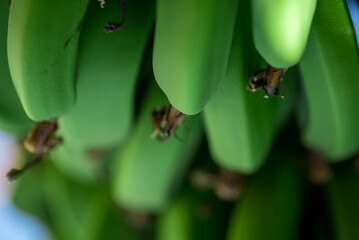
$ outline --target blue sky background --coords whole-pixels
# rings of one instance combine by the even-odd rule
[[[16,149],[14,143],[16,141],[9,136],[1,132],[0,133],[0,240],[45,240],[50,239],[49,235],[45,227],[38,221],[33,217],[27,214],[22,212],[13,205],[10,201],[8,194],[8,189],[10,184],[5,177],[6,173],[11,165],[11,162],[14,156]]]
[[[358,44],[359,47],[359,1],[357,0],[347,0],[348,7],[350,12],[351,16],[354,26],[356,32],[356,36]]]

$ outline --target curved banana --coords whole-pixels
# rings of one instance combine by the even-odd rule
[[[21,104],[17,94],[12,83],[9,70],[6,52],[7,44],[8,18],[9,14],[9,8],[7,3],[8,2],[4,1],[0,3],[0,87],[0,129],[4,131],[18,135],[23,135],[27,133],[31,128],[33,124],[26,115]]]
[[[118,11],[121,6],[119,1],[108,2],[105,9],[99,8],[97,2],[91,1],[88,8],[81,33],[79,45],[77,80],[77,100],[73,108],[59,119],[60,130],[66,140],[80,148],[110,148],[124,141],[127,136],[132,125],[134,112],[134,98],[136,82],[141,65],[142,57],[152,29],[154,17],[154,1],[138,0],[128,1],[128,8],[127,15],[129,19],[120,30],[109,34],[99,31],[102,27],[103,22],[109,19],[117,17]]]
[[[260,240],[264,239],[269,240],[279,240],[296,239],[299,231],[300,216],[304,206],[305,176],[299,164],[298,157],[298,151],[290,147],[291,145],[278,145],[274,150],[267,165],[249,180],[245,192],[241,201],[236,206],[231,216],[227,234],[227,240],[236,240],[241,239]]]
[[[351,20],[344,0],[336,0],[329,4],[323,0],[318,0],[318,5],[316,14],[314,18],[312,30],[310,34],[307,48],[300,64],[305,94],[303,97],[298,117],[300,127],[302,128],[301,135],[302,141],[306,147],[322,154],[330,161],[339,161],[347,159],[359,151],[359,102],[355,100],[359,94],[359,86],[357,78],[359,74],[359,52],[355,38],[355,34]]]
[[[189,0],[176,1],[164,0],[158,0],[157,5],[153,60],[153,67],[156,80],[168,98],[171,104],[180,111],[187,115],[193,115],[199,113],[213,95],[224,76],[225,72],[231,44],[237,10],[238,0],[225,0],[221,1],[211,0],[199,0],[195,1]]]
[[[329,208],[331,214],[332,220],[333,231],[337,239],[346,240],[350,240],[359,239],[359,231],[357,227],[357,224],[359,220],[359,208],[358,204],[359,200],[359,174],[354,171],[355,170],[351,164],[346,165],[339,165],[334,168],[334,176],[331,182],[326,187],[326,198],[328,202]]]
[[[292,66],[298,63],[304,52],[307,43],[312,21],[316,7],[317,0],[276,0],[272,1],[262,0],[251,0],[253,36],[255,47],[264,59],[271,65],[277,68],[284,68]]]
[[[274,98],[266,99],[255,93],[247,92],[248,79],[255,70],[258,70],[260,58],[255,52],[251,37],[251,32],[247,22],[251,22],[247,11],[249,3],[244,2],[240,3],[240,9],[238,16],[235,35],[233,40],[231,53],[225,78],[215,95],[204,109],[205,124],[211,153],[213,158],[221,167],[247,174],[250,174],[259,169],[267,157],[272,146],[275,136],[279,129],[286,121],[290,113],[294,102],[295,90],[295,72],[289,72],[294,70],[289,70],[287,76],[287,83],[294,88],[291,90],[287,90],[287,99]]]
[[[123,207],[131,211],[156,213],[162,211],[168,203],[170,197],[192,160],[202,138],[201,120],[199,116],[195,116],[187,118],[184,124],[189,130],[188,136],[183,126],[176,129],[179,140],[173,136],[165,142],[160,142],[155,139],[150,138],[153,128],[150,116],[151,110],[158,106],[168,104],[166,98],[155,82],[152,82],[145,100],[145,104],[142,108],[134,132],[129,140],[120,150],[112,168],[112,186],[113,196],[116,202]]]
[[[67,111],[74,104],[75,98],[75,65],[76,59],[78,38],[86,8],[88,0],[81,0],[77,1],[65,0],[60,1],[52,0],[45,2],[38,0],[30,0],[26,1],[16,0],[11,1],[8,31],[8,57],[11,76],[20,99],[25,111],[30,118],[35,121],[41,121],[60,116]]]

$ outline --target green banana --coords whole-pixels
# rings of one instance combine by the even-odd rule
[[[7,38],[8,22],[9,10],[7,2],[4,1],[0,3],[0,87],[0,129],[4,131],[18,135],[22,135],[27,133],[31,128],[33,124],[26,115],[22,107],[19,99],[12,83],[8,66],[6,51],[7,45]]]
[[[162,106],[168,104],[167,100],[155,82],[152,82],[145,100],[145,104],[141,109],[138,121],[134,132],[129,140],[120,150],[115,159],[111,172],[113,177],[112,183],[113,197],[117,203],[128,210],[140,212],[155,213],[162,211],[168,203],[170,197],[192,160],[202,138],[201,121],[199,116],[188,117],[183,124],[188,127],[190,133],[187,136],[184,127],[177,127],[177,135],[184,139],[183,140],[177,139],[173,136],[165,142],[161,142],[150,138],[151,132],[153,129],[150,116],[151,110],[158,106]]]
[[[30,0],[26,1],[16,0],[12,0],[10,10],[8,30],[8,58],[11,76],[20,99],[25,111],[30,118],[35,121],[40,121],[45,120],[62,115],[74,104],[75,98],[75,66],[78,38],[86,8],[88,0],[81,0],[77,1],[65,0],[61,1],[51,0],[45,3],[40,0]]]
[[[43,185],[44,181],[44,168],[47,164],[43,164],[35,168],[34,168],[26,174],[22,176],[22,180],[15,183],[11,184],[12,188],[11,195],[12,201],[16,207],[40,219],[44,222],[47,222],[49,219],[46,211],[43,207],[45,206],[45,198]],[[25,149],[18,144],[19,148],[17,152],[17,160],[24,160],[29,156]]]
[[[262,0],[251,0],[252,18],[253,36],[255,47],[264,59],[271,65],[278,68],[284,68],[292,66],[298,63],[304,52],[308,38],[312,21],[316,7],[317,0],[276,0],[272,1]]]
[[[168,98],[171,104],[177,109],[187,115],[194,115],[201,111],[212,96],[216,90],[224,76],[226,69],[234,27],[235,19],[237,10],[238,0],[225,0],[221,1],[211,0],[199,0],[195,1],[189,0],[176,1],[164,0],[158,0],[157,5],[153,60],[153,67],[156,80]]]
[[[70,181],[62,176],[54,167],[50,165],[45,169],[44,187],[45,197],[47,206],[55,233],[63,239],[76,239],[80,240],[99,239],[104,220],[107,214],[107,211],[110,206],[104,187],[100,185],[85,185]]]
[[[251,32],[248,26],[250,19],[246,12],[250,4],[244,1],[240,3],[237,23],[227,70],[224,80],[216,93],[204,110],[205,125],[211,153],[213,158],[221,167],[247,174],[251,174],[260,168],[267,156],[271,148],[277,132],[285,123],[290,113],[294,102],[296,74],[294,69],[289,69],[286,78],[288,83],[291,82],[292,90],[287,90],[287,99],[274,98],[266,99],[256,93],[252,93],[246,90],[248,79],[255,70],[258,70],[260,58],[255,52],[251,37]]]
[[[278,145],[274,150],[267,165],[249,180],[245,192],[241,201],[236,205],[231,217],[227,234],[227,240],[249,239],[252,240],[282,240],[295,239],[298,234],[300,218],[304,203],[305,181],[305,176],[296,160],[298,160],[298,151],[286,145]]]
[[[149,240],[153,239],[153,226],[148,226],[142,227],[135,226],[126,219],[126,215],[118,211],[113,211],[117,209],[111,209],[108,211],[100,236],[102,237],[99,239],[109,240],[114,238],[115,235],[116,239],[135,240]]]
[[[77,100],[74,107],[70,111],[59,118],[60,130],[65,140],[81,148],[108,148],[123,142],[127,136],[132,125],[134,112],[134,98],[136,82],[146,44],[150,35],[154,18],[154,6],[153,1],[133,0],[127,3],[128,10],[127,15],[129,19],[121,29],[110,34],[105,34],[101,29],[104,21],[117,17],[119,8],[121,8],[119,1],[109,2],[105,9],[101,9],[95,1],[90,2],[81,33],[79,44],[77,83]]]
[[[300,63],[300,67],[303,78],[303,82],[305,94],[302,99],[301,106],[298,113],[298,121],[301,128],[301,138],[303,143],[306,147],[318,152],[325,156],[329,161],[339,161],[347,159],[358,152],[359,148],[359,102],[355,100],[359,94],[359,86],[356,75],[359,76],[359,53],[355,38],[353,26],[344,0],[337,0],[333,1],[329,4],[323,0],[318,0],[318,4],[306,51]]]
[[[336,166],[334,169],[334,176],[331,182],[326,187],[326,198],[328,202],[329,207],[332,219],[332,224],[336,238],[342,240],[352,240],[359,239],[359,231],[357,225],[359,218],[359,208],[358,204],[359,200],[359,174],[354,172],[354,169],[352,165],[347,165]]]
[[[217,240],[223,238],[223,234],[225,233],[226,220],[229,203],[221,201],[211,192],[199,192],[189,187],[187,188],[176,201],[174,201],[164,213],[159,217],[156,228],[157,232],[157,239],[160,240],[174,239],[183,240],[209,239]]]
[[[71,179],[79,182],[88,183],[95,183],[100,176],[101,165],[105,160],[106,157],[99,153],[98,152],[98,156],[91,156],[91,150],[89,149],[79,148],[66,142],[52,151],[50,156],[54,163],[61,173]],[[94,151],[93,154],[97,154]]]

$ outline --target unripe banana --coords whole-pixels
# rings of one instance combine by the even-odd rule
[[[104,186],[98,185],[85,185],[70,181],[60,174],[53,166],[49,165],[45,171],[44,186],[44,190],[46,202],[46,208],[49,215],[56,234],[59,238],[57,239],[67,239],[90,240],[100,239],[100,232],[110,204],[108,200]]]
[[[248,239],[253,240],[281,240],[296,239],[299,231],[300,216],[304,206],[305,177],[299,166],[295,161],[297,160],[298,151],[284,144],[285,145],[279,145],[274,150],[267,165],[249,180],[244,194],[242,200],[238,203],[233,212],[230,221],[226,240]]]
[[[359,87],[357,75],[359,77],[359,53],[352,24],[344,0],[337,0],[333,1],[329,4],[324,0],[318,0],[318,5],[306,51],[300,63],[300,68],[302,72],[305,94],[298,116],[299,122],[302,129],[301,134],[302,141],[306,147],[322,154],[330,161],[339,161],[347,159],[359,151],[359,101],[356,100],[359,94]]]
[[[61,172],[61,173],[69,178],[79,182],[88,183],[94,183],[99,178],[101,167],[101,165],[106,157],[101,153],[94,150],[84,148],[80,148],[74,145],[67,142],[65,142],[51,152],[51,158],[56,166]]]
[[[283,68],[292,66],[298,63],[304,52],[309,34],[312,21],[316,7],[316,0],[274,0],[270,1],[264,0],[251,0],[253,35],[255,46],[258,51],[265,60],[271,65],[278,68]]]
[[[183,126],[177,127],[176,133],[181,140],[172,135],[166,142],[162,142],[149,138],[153,130],[153,125],[150,115],[151,111],[156,107],[168,104],[166,98],[153,79],[145,100],[145,104],[142,108],[134,132],[128,142],[121,148],[112,168],[112,177],[113,175],[112,187],[114,198],[117,203],[126,209],[139,212],[151,212],[156,213],[162,211],[167,204],[175,188],[183,176],[191,161],[192,160],[202,138],[201,120],[199,116],[188,117],[184,123],[189,132],[188,136]]]
[[[127,3],[127,12],[128,20],[122,28],[110,34],[106,34],[101,30],[104,21],[118,17],[118,12],[121,6],[119,1],[108,2],[105,9],[101,9],[96,1],[90,1],[81,33],[79,44],[77,83],[77,100],[74,107],[66,114],[59,118],[60,129],[65,140],[82,148],[87,147],[108,148],[123,142],[127,136],[132,125],[134,112],[134,98],[136,82],[146,44],[149,38],[154,18],[154,6],[153,1],[139,0],[132,0]]]
[[[7,2],[4,1],[0,3],[0,129],[7,132],[22,135],[29,131],[33,124],[26,115],[22,107],[19,99],[12,82],[10,76],[6,53],[7,43],[7,36],[8,22],[9,10]]]
[[[199,113],[212,96],[216,90],[224,76],[227,64],[237,10],[238,0],[225,0],[221,1],[211,0],[184,0],[180,1],[158,0],[157,6],[153,60],[153,67],[156,80],[168,98],[171,104],[180,111],[187,115],[191,115]]]
[[[359,200],[359,174],[355,173],[354,169],[352,165],[339,165],[334,168],[334,176],[332,180],[326,188],[326,200],[327,198],[332,220],[332,224],[334,232],[336,239],[345,240],[352,240],[359,239],[359,231],[357,223],[359,222],[359,208],[358,204]]]
[[[44,168],[47,164],[43,164],[38,167],[33,169],[22,176],[21,180],[11,184],[12,191],[11,195],[12,201],[16,206],[18,208],[42,220],[43,221],[47,220],[46,210],[45,212],[43,208],[45,205],[45,200],[43,182],[44,184]],[[23,160],[27,159],[28,155],[27,151],[19,144],[17,160]]]
[[[30,118],[35,121],[40,121],[61,115],[67,111],[74,104],[75,98],[75,66],[78,38],[86,8],[88,0],[81,0],[77,1],[65,0],[60,1],[52,0],[45,2],[38,0],[30,0],[26,1],[16,0],[12,0],[11,2],[8,31],[8,57],[11,76],[20,99],[25,111]]]
[[[286,91],[288,98],[284,99],[274,98],[266,99],[257,93],[252,93],[246,89],[249,77],[259,68],[260,57],[255,52],[251,37],[251,32],[247,22],[251,22],[247,11],[249,3],[244,2],[240,4],[240,8],[237,23],[227,70],[224,80],[215,95],[204,109],[205,124],[211,153],[213,158],[221,167],[247,174],[253,173],[262,165],[270,150],[278,129],[284,124],[291,110],[293,103],[295,92],[295,87],[291,90]],[[292,74],[296,73],[291,73],[286,75],[287,82],[290,86],[294,86]]]

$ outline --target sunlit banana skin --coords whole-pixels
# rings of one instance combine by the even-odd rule
[[[30,118],[35,121],[40,121],[61,115],[67,111],[74,104],[75,98],[75,68],[78,38],[86,8],[88,0],[82,0],[76,1],[66,0],[60,1],[52,0],[48,1],[34,0],[23,1],[19,0],[12,0],[10,10],[8,33],[8,57],[11,76],[20,99],[25,111]]]
[[[121,29],[109,34],[100,31],[104,22],[114,18],[118,18],[119,10],[121,6],[119,1],[108,2],[105,9],[101,9],[96,1],[90,1],[84,22],[79,44],[77,79],[77,99],[73,108],[68,112],[59,118],[60,130],[68,141],[81,148],[112,148],[125,141],[133,124],[134,113],[135,89],[144,51],[152,30],[154,18],[154,2],[146,0],[133,0],[127,2],[127,15],[129,19]]]
[[[113,166],[111,167],[113,196],[117,204],[128,210],[150,213],[159,213],[163,211],[168,204],[179,183],[183,177],[199,146],[202,136],[201,120],[200,116],[192,116],[187,118],[185,124],[191,134],[187,134],[183,127],[179,126],[174,134],[165,142],[161,142],[156,139],[149,138],[154,128],[151,120],[150,113],[154,107],[169,104],[166,98],[157,85],[153,78],[140,112],[139,118],[134,131],[130,139],[120,150],[115,158]]]
[[[304,93],[302,97],[301,105],[298,109],[298,121],[301,128],[301,137],[302,141],[306,147],[318,152],[330,161],[341,161],[347,159],[355,154],[359,151],[359,101],[357,101],[359,94],[359,86],[358,82],[359,70],[359,53],[355,37],[354,29],[344,0],[334,0],[330,4],[322,0],[318,0],[317,10],[313,22],[313,26],[309,37],[307,49],[300,63],[304,89]]]
[[[316,7],[316,0],[273,0],[269,1],[265,0],[252,0],[251,3],[252,17],[253,35],[255,46],[258,51],[265,60],[271,65],[277,68],[283,68],[295,65],[299,61],[303,54],[305,49],[312,21]]]
[[[157,5],[153,60],[153,67],[156,80],[168,98],[171,104],[180,111],[187,115],[193,115],[199,113],[215,92],[225,73],[231,44],[238,3],[238,0],[225,0],[221,1],[211,0],[184,0],[180,1],[162,0],[158,0]]]
[[[272,98],[268,99],[263,98],[261,92],[252,93],[246,89],[249,79],[253,72],[262,69],[260,57],[256,53],[252,41],[250,28],[247,23],[251,21],[247,13],[245,14],[248,8],[248,3],[242,2],[240,6],[236,28],[234,36],[226,74],[223,82],[214,96],[204,109],[204,116],[207,135],[211,153],[213,158],[221,167],[236,171],[243,173],[250,174],[259,169],[267,157],[279,128],[283,125],[291,111],[293,104],[295,93],[295,87],[292,91],[287,91],[287,99]],[[287,83],[291,82],[290,86],[295,86],[295,78],[289,77]]]
[[[21,104],[17,94],[12,83],[8,66],[7,53],[7,38],[8,24],[9,8],[7,3],[8,2],[4,1],[0,3],[0,129],[4,131],[18,135],[24,135],[31,128],[33,124],[30,120],[26,115]]]

